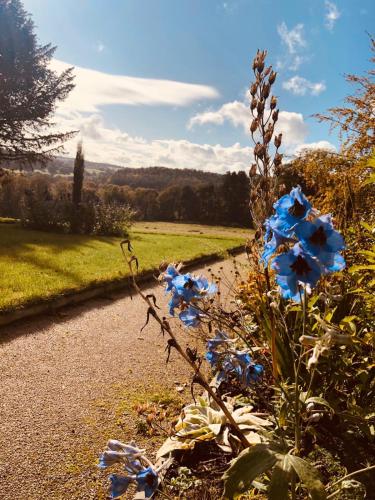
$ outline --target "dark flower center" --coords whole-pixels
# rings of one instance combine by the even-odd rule
[[[145,476],[145,480],[148,486],[153,487],[155,482],[155,478],[153,474],[150,473]]]
[[[190,277],[187,282],[184,284],[184,288],[188,289],[192,289],[194,286],[194,282]]]
[[[294,202],[294,203],[288,210],[289,214],[295,217],[303,217],[305,214],[306,210],[304,205],[300,203],[299,202],[296,198]]]
[[[297,275],[306,275],[312,270],[305,259],[299,255],[295,261],[290,267]]]
[[[322,246],[326,243],[327,239],[326,233],[325,232],[323,226],[320,226],[312,235],[309,239],[312,244]]]

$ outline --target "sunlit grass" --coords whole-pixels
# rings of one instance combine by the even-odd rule
[[[119,244],[121,240],[116,238],[58,234],[27,230],[17,225],[0,224],[0,310],[11,309],[71,291],[78,291],[90,286],[122,278],[127,275],[127,268],[124,263]],[[243,236],[229,230],[227,236],[221,235],[183,234],[183,225],[179,225],[179,234],[163,234],[140,232],[140,228],[136,227],[132,234],[132,243],[139,262],[141,272],[157,268],[161,261],[185,261],[196,257],[227,250],[244,242]],[[188,224],[185,230],[191,229]]]

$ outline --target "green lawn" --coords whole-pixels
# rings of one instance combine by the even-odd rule
[[[68,291],[79,290],[94,284],[106,282],[126,276],[127,268],[123,260],[119,245],[120,238],[113,238],[55,234],[23,229],[17,224],[0,224],[0,311],[11,309],[54,296]],[[131,237],[135,253],[139,259],[140,271],[150,270],[157,267],[161,261],[183,261],[214,252],[227,250],[244,242],[243,232],[227,228],[207,228],[197,225],[197,232],[193,232],[194,225],[178,224],[178,230],[173,231],[165,229],[165,223],[150,223],[150,227],[159,227],[159,233],[155,229],[149,230],[139,223],[134,227]]]

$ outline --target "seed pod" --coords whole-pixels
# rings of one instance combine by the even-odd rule
[[[267,99],[270,93],[270,85],[267,83],[265,83],[262,90],[262,97],[263,99]]]
[[[258,115],[262,115],[264,111],[265,102],[263,100],[259,100],[261,101],[258,101],[257,108]]]
[[[274,123],[276,123],[278,119],[279,111],[278,109],[277,109],[273,111],[272,118]]]
[[[264,67],[264,61],[260,59],[259,61],[258,59],[257,69],[259,74],[260,73],[263,71]]]
[[[252,84],[250,88],[250,94],[254,97],[257,91],[257,88],[258,86],[256,82],[252,83]]]
[[[275,109],[277,104],[277,98],[274,96],[271,97],[270,108],[271,110]]]
[[[282,162],[283,156],[282,154],[276,153],[274,159],[274,163],[275,167],[280,166]]]
[[[254,163],[253,163],[250,169],[249,174],[252,177],[256,175],[257,167],[258,166]]]
[[[272,137],[272,132],[268,130],[264,135],[264,142],[267,144],[271,141]]]
[[[268,75],[271,71],[272,70],[272,66],[268,66],[270,67],[267,67],[264,73],[264,77],[268,76]]]
[[[258,121],[255,117],[252,122],[250,128],[251,133],[254,133],[256,130],[258,126]]]
[[[270,74],[270,75],[268,80],[270,85],[273,85],[274,81],[275,82],[277,74],[276,72],[272,71]]]
[[[282,133],[278,134],[280,135],[275,136],[274,143],[274,144],[277,149],[281,146],[282,138]]]
[[[258,100],[257,102],[257,100],[254,96],[251,101],[251,103],[250,108],[252,112],[255,108],[256,108]]]
[[[263,158],[265,153],[265,148],[262,144],[258,142],[255,147],[254,150],[254,155],[260,157],[258,158]]]

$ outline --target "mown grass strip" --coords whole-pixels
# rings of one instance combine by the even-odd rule
[[[18,225],[0,225],[0,311],[4,312],[52,298],[65,293],[80,291],[88,287],[121,279],[127,276],[127,268],[124,264],[119,245],[121,239],[115,238],[57,234],[26,230]],[[217,252],[224,252],[245,242],[241,236],[212,236],[173,234],[136,233],[132,234],[132,243],[140,265],[140,272],[144,272],[158,267],[161,261],[184,261]]]

